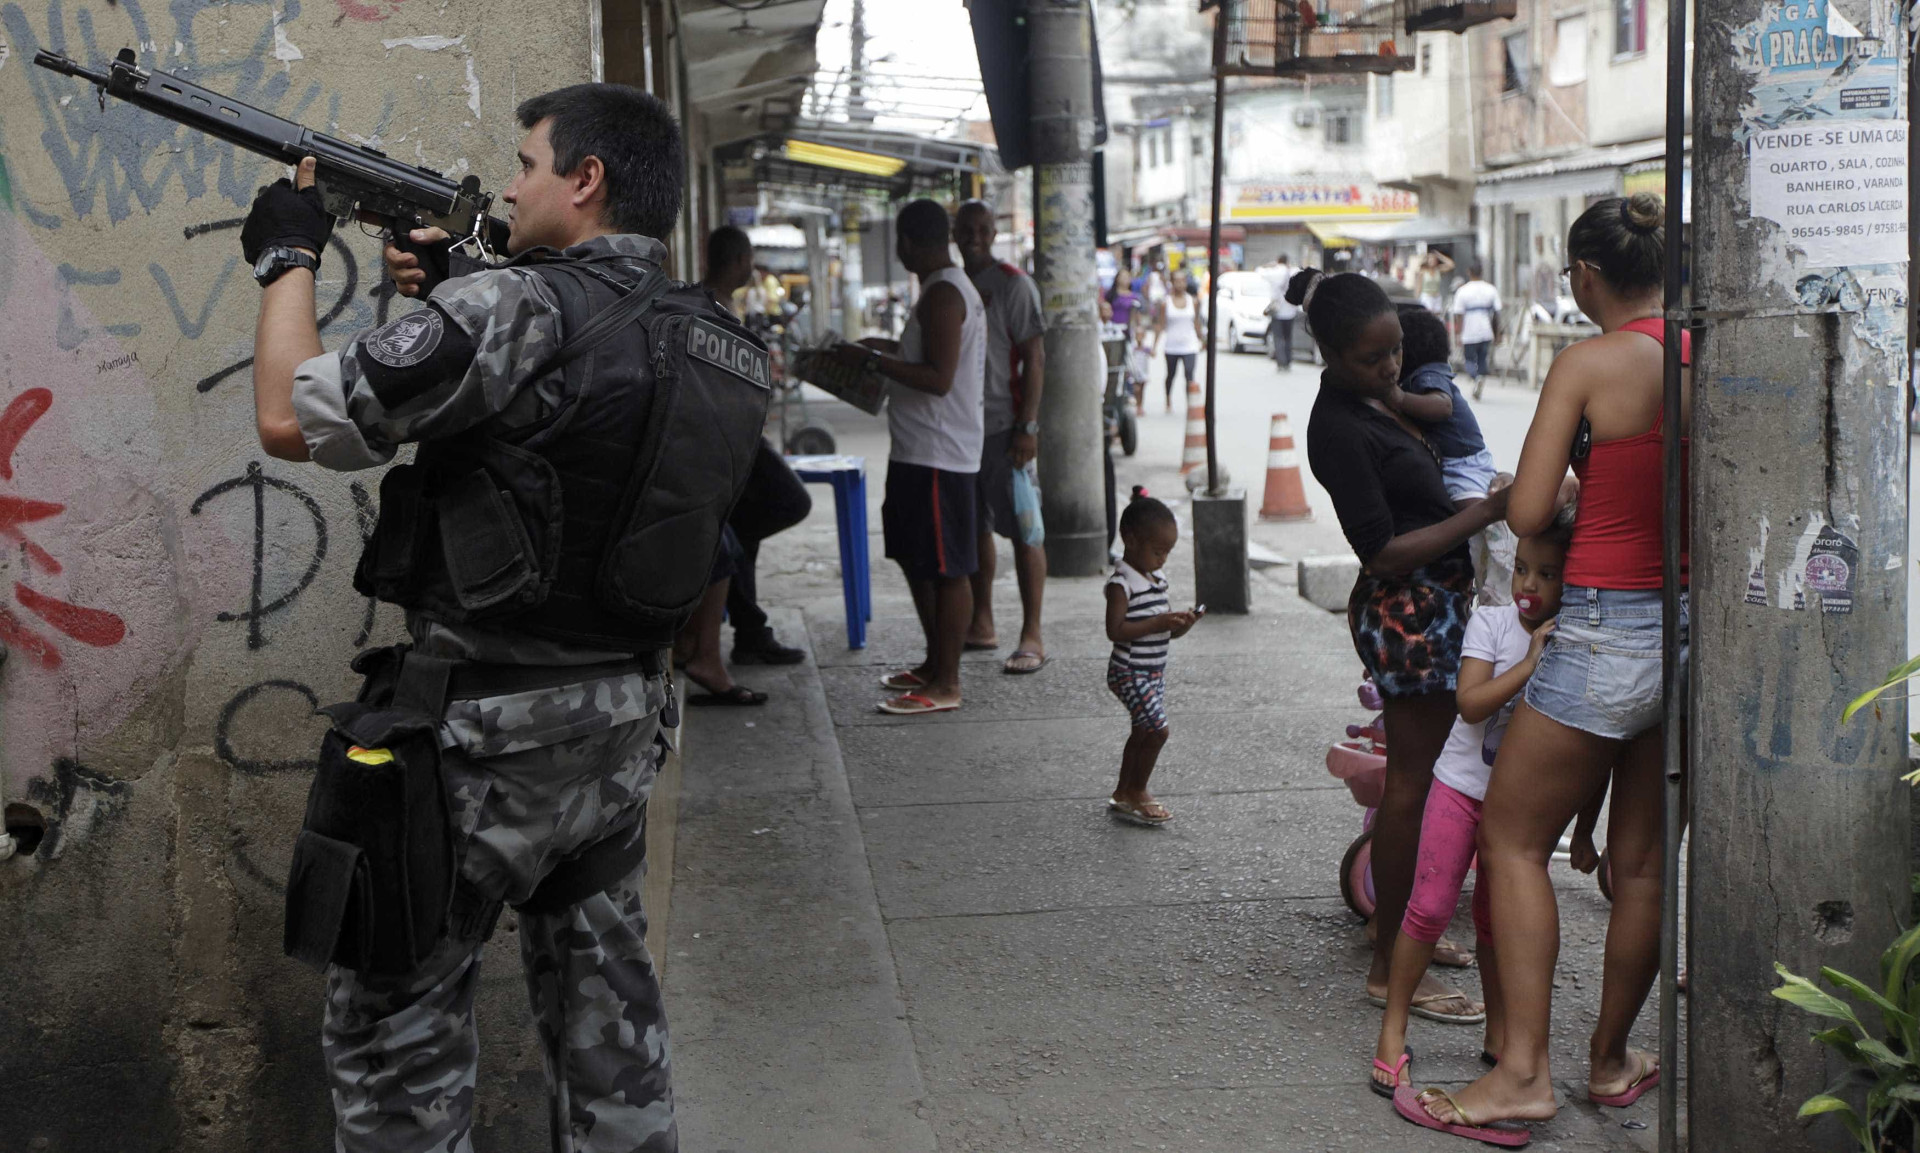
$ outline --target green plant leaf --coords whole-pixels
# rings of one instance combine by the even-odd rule
[[[1830,983],[1844,989],[1873,1004],[1881,1010],[1889,1033],[1899,1033],[1914,1028],[1916,1018],[1906,1010],[1856,978],[1829,967],[1822,967],[1821,976]]]
[[[1901,1070],[1907,1067],[1909,1063],[1894,1053],[1885,1043],[1869,1037],[1861,1039],[1858,1043],[1858,1051],[1878,1068],[1893,1070]]]
[[[1853,700],[1843,712],[1843,722],[1851,720],[1857,712],[1886,691],[1920,673],[1920,657],[1915,657],[1904,663],[1889,673],[1882,682]]]
[[[1863,1065],[1865,1061],[1858,1052],[1858,1039],[1851,1028],[1843,1025],[1812,1033],[1814,1039],[1832,1048],[1852,1064]]]
[[[1770,991],[1772,995],[1811,1013],[1848,1023],[1864,1037],[1866,1032],[1851,1009],[1843,1002],[1815,986],[1812,982],[1791,972],[1784,965],[1775,962],[1776,973],[1782,978],[1783,984]]]
[[[1910,1081],[1905,1081],[1892,1087],[1888,1092],[1888,1096],[1896,1100],[1920,1102],[1920,1082]]]
[[[1840,1113],[1850,1118],[1855,1117],[1852,1105],[1839,1097],[1829,1094],[1819,1094],[1804,1102],[1798,1112],[1798,1118],[1804,1118],[1831,1113]]]
[[[1920,924],[1902,933],[1882,955],[1882,975],[1886,998],[1893,1000],[1904,1000],[1902,994],[1909,986],[1909,975],[1916,958],[1920,956]]]

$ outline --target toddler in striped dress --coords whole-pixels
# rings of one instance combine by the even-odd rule
[[[1105,585],[1107,637],[1115,643],[1107,673],[1107,686],[1127,709],[1133,726],[1123,753],[1118,783],[1107,806],[1116,819],[1153,827],[1171,820],[1171,813],[1147,791],[1147,783],[1169,732],[1165,706],[1165,674],[1170,640],[1187,634],[1204,610],[1204,606],[1181,612],[1169,611],[1168,584],[1162,569],[1178,537],[1177,521],[1165,504],[1146,495],[1144,488],[1135,485],[1131,501],[1118,520],[1124,553]]]

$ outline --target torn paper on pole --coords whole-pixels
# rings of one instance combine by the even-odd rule
[[[1748,142],[1751,215],[1781,225],[1788,248],[1803,252],[1805,266],[1822,267],[1898,263],[1907,259],[1907,121],[1896,120],[1860,120],[1822,123],[1752,132]]]

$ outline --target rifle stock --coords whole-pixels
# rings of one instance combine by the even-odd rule
[[[171,73],[139,68],[133,49],[122,49],[106,72],[95,71],[63,55],[44,50],[35,53],[35,65],[95,84],[103,109],[108,95],[256,154],[294,166],[309,155],[316,159],[315,184],[328,211],[338,218],[377,218],[404,247],[408,229],[440,227],[458,242],[472,238],[487,255],[506,249],[508,225],[487,214],[493,198],[481,192],[479,178],[470,174],[457,183],[435,170],[398,161],[373,147],[345,142],[204,88]]]

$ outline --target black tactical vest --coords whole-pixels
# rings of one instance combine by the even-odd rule
[[[420,445],[414,464],[392,468],[382,480],[380,518],[355,573],[359,592],[449,624],[478,623],[595,649],[629,652],[668,647],[704,591],[721,542],[721,527],[745,484],[764,425],[771,385],[766,347],[700,287],[637,274],[618,265],[552,260],[524,265],[549,285],[561,306],[561,347],[542,374],[563,373],[565,400],[541,424],[504,433],[490,428]],[[632,291],[654,296],[637,318],[589,345],[589,321],[624,302]]]

